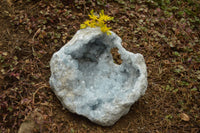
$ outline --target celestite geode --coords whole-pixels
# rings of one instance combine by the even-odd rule
[[[132,104],[140,98],[145,92],[147,88],[147,71],[145,62],[143,56],[140,54],[134,54],[125,50],[121,44],[121,38],[117,36],[113,31],[109,36],[101,32],[100,28],[85,28],[87,29],[82,29],[77,32],[72,39],[57,52],[54,53],[52,58],[50,62],[51,72],[50,82],[50,86],[65,108],[72,112],[86,117],[93,122],[99,124],[103,126],[110,126],[114,124],[123,115],[127,114]],[[112,57],[110,50],[115,47],[119,49],[118,51],[120,54],[123,61],[121,65],[115,64]]]

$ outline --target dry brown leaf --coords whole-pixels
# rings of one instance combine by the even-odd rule
[[[180,118],[181,116],[181,120],[185,121],[189,121],[190,119],[188,115],[184,113],[181,113]]]
[[[11,0],[7,0],[7,4],[8,2],[9,6],[13,6],[11,5],[13,4]]]

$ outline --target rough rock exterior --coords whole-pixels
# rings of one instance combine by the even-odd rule
[[[87,28],[78,31],[70,41],[57,52],[53,56],[50,62],[51,72],[50,83],[51,87],[65,108],[72,112],[86,117],[95,123],[99,124],[103,126],[110,126],[114,124],[121,116],[127,114],[132,104],[136,101],[145,93],[147,86],[147,74],[145,62],[143,56],[140,54],[134,54],[125,50],[121,44],[121,39],[115,33],[111,32],[112,34],[108,36],[104,33],[101,32],[100,28]],[[115,64],[113,60],[112,56],[110,52],[111,48],[119,48],[118,53],[119,52],[123,61],[121,65]]]

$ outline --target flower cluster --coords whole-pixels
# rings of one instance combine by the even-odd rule
[[[107,15],[104,14],[104,10],[101,10],[100,14],[99,15],[95,15],[93,10],[92,9],[89,15],[88,15],[90,19],[91,20],[86,20],[82,25],[81,23],[80,28],[83,29],[89,26],[89,27],[93,28],[97,26],[101,28],[101,31],[107,33],[107,35],[110,35],[111,33],[110,31],[111,27],[107,27],[107,24],[104,24],[108,21],[113,20],[113,17],[111,17]]]

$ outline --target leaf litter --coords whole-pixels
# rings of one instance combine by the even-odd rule
[[[196,133],[200,131],[200,80],[199,76],[200,64],[200,41],[199,26],[200,22],[199,1],[180,0],[176,1],[139,0],[94,0],[96,1],[88,0],[76,1],[70,0],[54,0],[50,1],[44,0],[7,0],[0,2],[0,85],[1,92],[0,97],[0,124],[1,132],[28,132],[27,127],[33,132],[75,132],[79,133],[88,132],[192,132]],[[122,117],[114,126],[108,127],[102,127],[92,123],[84,117],[73,114],[63,108],[59,101],[51,90],[48,82],[50,74],[49,63],[52,54],[59,49],[72,38],[76,31],[80,29],[80,24],[83,23],[89,13],[93,9],[98,12],[103,9],[105,13],[115,18],[107,25],[122,38],[124,47],[129,51],[136,53],[140,53],[144,55],[148,70],[148,80],[149,84],[146,94],[133,105],[128,114]],[[112,54],[116,62],[120,62],[120,57],[117,52]]]

